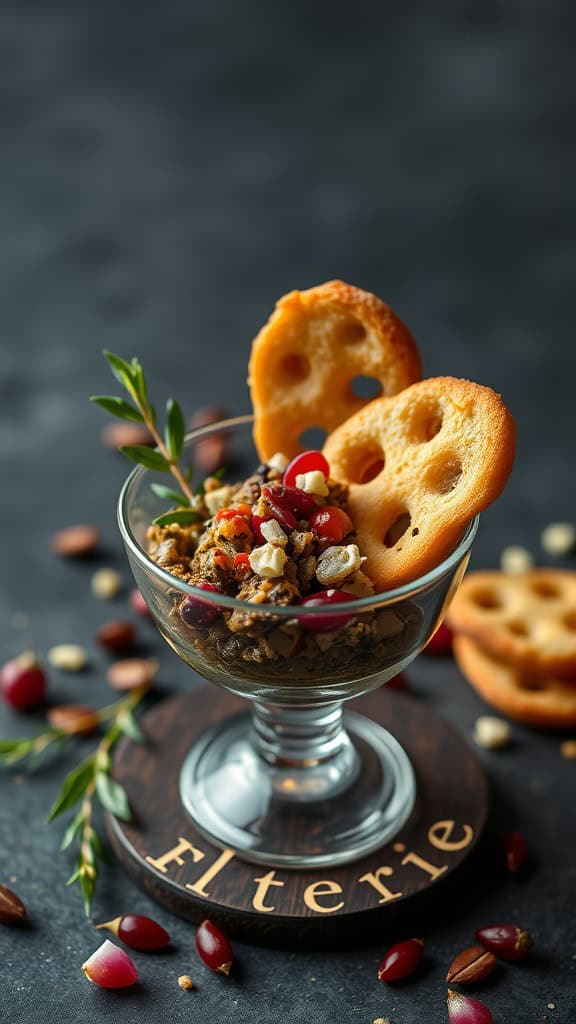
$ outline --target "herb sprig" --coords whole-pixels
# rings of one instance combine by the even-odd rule
[[[51,822],[80,803],[80,807],[65,831],[60,848],[65,851],[76,841],[78,845],[77,866],[66,884],[80,883],[86,916],[89,915],[99,872],[97,863],[108,859],[106,848],[93,823],[94,799],[122,821],[131,821],[131,812],[126,790],[110,776],[111,764],[110,752],[120,736],[124,734],[137,742],[145,738],[133,714],[150,686],[146,685],[134,690],[126,697],[95,712],[99,723],[106,726],[105,732],[94,751],[77,765],[65,778],[60,791],[46,819]],[[0,740],[0,764],[9,765],[24,762],[30,767],[36,767],[39,761],[53,744],[60,746],[73,739],[78,733],[52,727],[33,737]]]
[[[157,472],[171,474],[179,484],[180,492],[160,484],[153,483],[151,487],[158,496],[174,503],[177,509],[157,517],[153,522],[160,526],[176,523],[187,525],[202,521],[202,517],[192,507],[195,498],[190,486],[192,474],[191,466],[185,469],[180,465],[185,434],[185,419],[181,408],[176,400],[169,398],[166,404],[165,423],[163,433],[158,425],[156,411],[149,398],[147,385],[142,366],[135,356],[129,363],[111,351],[103,350],[115,379],[123,386],[132,401],[116,396],[91,396],[91,400],[117,418],[145,423],[156,444],[154,449],[141,445],[122,446],[120,450],[131,460]]]

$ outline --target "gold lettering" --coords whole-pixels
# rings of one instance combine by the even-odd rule
[[[197,862],[204,858],[205,854],[192,845],[186,838],[179,837],[179,844],[158,858],[153,858],[147,855],[145,860],[162,873],[167,873],[167,865],[173,862],[182,866],[185,862],[181,855],[191,851],[193,862]]]
[[[195,883],[186,883],[186,887],[197,894],[205,897],[209,897],[209,893],[204,888],[225,866],[234,856],[234,851],[226,848],[217,859],[204,873]]]
[[[338,910],[344,906],[344,900],[330,907],[323,906],[319,904],[317,898],[342,893],[342,887],[336,882],[329,880],[323,880],[312,883],[306,887],[303,898],[307,907],[312,910],[321,913],[332,913]]]
[[[279,887],[283,887],[285,883],[275,879],[275,871],[271,870],[268,874],[253,880],[257,883],[257,888],[252,902],[254,909],[260,912],[271,912],[275,910],[275,906],[267,906],[264,902],[270,887],[274,886]]]
[[[388,877],[393,874],[393,869],[387,866],[382,866],[374,872],[370,872],[360,877],[358,882],[366,882],[372,886],[381,896],[378,902],[382,904],[403,896],[403,892],[392,892],[381,880],[381,876]]]
[[[456,823],[452,820],[443,820],[435,823],[431,826],[428,832],[428,839],[431,845],[442,851],[456,851],[466,848],[471,842],[474,836],[474,831],[472,827],[467,824],[462,825],[464,836],[461,840],[451,841],[450,839]]]
[[[401,861],[402,865],[405,865],[409,863],[413,864],[424,871],[434,880],[444,873],[448,868],[447,864],[441,867],[435,866],[424,859],[414,852],[410,852]]]

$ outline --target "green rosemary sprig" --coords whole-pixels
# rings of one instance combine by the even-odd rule
[[[157,472],[170,473],[178,482],[181,493],[155,483],[151,485],[156,495],[176,503],[176,511],[164,514],[153,521],[159,525],[177,522],[184,526],[201,521],[202,517],[193,508],[194,496],[190,486],[191,468],[183,469],[180,465],[185,433],[185,419],[181,408],[176,400],[169,398],[166,404],[165,426],[162,434],[158,426],[156,410],[149,400],[147,384],[142,367],[136,356],[129,363],[110,351],[104,350],[104,354],[117,381],[124,387],[132,401],[116,396],[91,396],[91,400],[116,417],[144,423],[157,444],[155,450],[145,446],[123,446],[119,449],[130,459]]]
[[[126,697],[97,711],[96,715],[100,724],[106,725],[106,730],[95,750],[68,774],[46,820],[50,822],[80,803],[80,807],[65,831],[60,849],[65,850],[77,840],[78,848],[77,866],[66,884],[80,883],[86,916],[89,915],[98,875],[98,861],[108,859],[106,848],[93,823],[93,809],[95,800],[117,817],[127,822],[132,819],[127,793],[110,775],[111,763],[110,753],[118,738],[123,734],[138,742],[144,738],[133,714],[149,688],[148,684],[133,691]],[[76,733],[50,728],[35,737],[0,741],[0,762],[9,765],[26,760],[37,759],[56,741],[64,743],[73,739]]]

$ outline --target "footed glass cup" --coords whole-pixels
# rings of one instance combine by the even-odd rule
[[[134,576],[162,636],[185,662],[207,679],[247,700],[249,711],[220,721],[191,746],[181,768],[180,793],[185,809],[198,829],[218,846],[231,848],[245,860],[283,867],[320,867],[350,862],[385,844],[400,830],[413,811],[417,784],[407,752],[387,730],[362,715],[343,710],[343,703],[379,687],[407,666],[425,645],[441,621],[466,568],[478,521],[471,522],[455,550],[430,573],[404,587],[344,604],[315,608],[251,603],[190,586],[151,560],[147,552],[146,533],[152,519],[167,509],[149,485],[167,479],[140,466],[129,475],[119,499],[119,524]],[[252,442],[252,417],[244,416],[196,430],[187,437],[185,451],[193,464],[195,444],[213,435],[226,435],[231,452],[225,481],[238,482],[252,474],[259,461]],[[197,601],[205,612],[193,627],[183,619],[181,609]]]

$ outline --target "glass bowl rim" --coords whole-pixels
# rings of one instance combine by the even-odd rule
[[[288,620],[303,616],[343,616],[343,605],[321,606],[278,605],[273,603],[257,603],[246,601],[220,593],[211,592],[184,582],[156,564],[144,550],[136,539],[129,524],[129,503],[133,489],[145,474],[155,472],[140,464],[130,472],[121,489],[117,506],[118,524],[124,543],[145,569],[162,581],[183,594],[194,597],[205,603],[216,604],[220,607],[243,611],[258,615],[273,613],[276,617]],[[433,585],[454,569],[471,547],[478,529],[479,514],[468,523],[458,544],[447,557],[426,574],[399,587],[347,602],[345,611],[357,614],[415,596]],[[250,413],[199,427],[185,435],[184,444],[196,441],[206,434],[251,424],[254,418]]]

